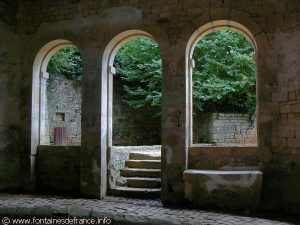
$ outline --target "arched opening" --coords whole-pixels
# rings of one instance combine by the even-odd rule
[[[46,92],[41,92],[41,101],[45,104],[41,105],[40,144],[43,145],[56,145],[79,146],[81,145],[81,97],[82,75],[82,66],[80,53],[76,47],[64,47],[56,52],[49,61],[47,68],[47,73],[50,75],[46,82],[46,87],[41,86],[41,90]]]
[[[199,28],[191,39],[187,51],[188,84],[189,112],[189,137],[190,147],[201,144],[220,145],[246,145],[257,146],[256,117],[256,73],[255,60],[256,45],[253,37],[250,32],[246,28],[239,24],[231,21],[216,21]]]
[[[160,135],[161,123],[160,119],[161,103],[161,59],[159,46],[151,35],[145,32],[133,30],[121,33],[111,41],[106,50],[108,57],[103,59],[104,71],[102,79],[109,79],[105,83],[107,85],[107,139],[108,141],[107,146],[109,154],[108,161],[108,182],[109,193],[117,195],[127,195],[130,190],[134,189],[137,195],[149,195],[148,197],[160,196]]]
[[[47,43],[38,53],[35,59],[33,67],[32,90],[31,128],[31,177],[33,185],[36,175],[38,180],[36,185],[39,186],[39,182],[43,181],[40,171],[51,168],[44,164],[37,165],[39,169],[37,170],[38,174],[34,172],[36,154],[39,146],[44,145],[42,153],[51,150],[52,156],[57,158],[56,164],[65,163],[61,160],[62,148],[55,148],[55,146],[77,146],[81,145],[81,83],[82,75],[80,54],[78,50],[70,41],[59,39]],[[68,151],[67,155],[71,155],[79,153],[79,148],[74,148],[74,151]],[[65,177],[62,171],[62,176],[68,180],[68,173]],[[59,189],[56,183],[53,188]],[[43,158],[43,153],[38,155]],[[79,174],[75,173],[76,179]]]
[[[207,144],[224,145],[256,145],[256,121],[255,117],[256,105],[256,84],[255,65],[253,61],[254,49],[252,44],[247,40],[245,36],[228,28],[225,28],[221,30],[213,31],[205,36],[197,43],[193,53],[193,59],[195,63],[192,80],[193,86],[192,90],[193,100],[193,119],[192,123],[193,127],[193,144],[199,144],[203,143]]]
[[[42,48],[36,57],[33,70],[33,90],[32,95],[33,99],[32,110],[32,140],[36,140],[36,145],[80,145],[81,127],[81,86],[82,74],[80,53],[76,47],[70,42],[63,40],[58,40],[49,43]]]
[[[230,120],[226,121],[222,118],[215,118],[218,124],[210,121],[213,125],[210,129],[216,132],[217,136],[222,136],[221,141],[217,140],[211,141],[211,137],[205,137],[207,140],[197,140],[199,134],[194,126],[195,120],[194,111],[211,107],[223,110],[227,107],[231,110],[238,110],[249,107],[252,112],[259,112],[257,96],[256,70],[255,61],[257,50],[255,39],[249,30],[241,24],[231,21],[221,20],[211,22],[199,28],[192,36],[188,43],[186,51],[187,98],[188,110],[187,116],[189,141],[187,167],[183,176],[185,187],[185,198],[194,203],[204,205],[216,205],[230,208],[234,204],[243,207],[251,205],[254,209],[258,205],[262,182],[262,174],[259,170],[259,156],[258,152],[259,138],[251,142],[245,142],[245,136],[243,141],[237,139],[226,143],[226,138],[232,139],[231,130],[240,126],[239,121],[241,115],[234,111],[230,113]],[[201,131],[205,130],[205,121],[196,128]],[[226,110],[217,116],[226,118]],[[223,201],[227,192],[231,193],[227,201]],[[259,113],[254,117],[259,125]],[[212,192],[211,186],[206,185],[212,181],[214,187]],[[257,138],[258,125],[257,130],[253,129]],[[245,193],[250,196],[245,201]],[[230,129],[228,122],[233,124]],[[214,99],[223,100],[219,102]],[[254,182],[258,186],[253,186]],[[208,48],[212,46],[216,48]],[[248,101],[248,105],[244,104]]]
[[[188,114],[187,112],[189,146],[187,169],[219,169],[224,170],[253,169],[257,169],[259,164],[258,152],[259,140],[257,136],[259,126],[255,126],[259,122],[258,107],[255,60],[257,52],[257,48],[255,40],[250,31],[245,27],[238,23],[231,21],[223,20],[209,23],[201,27],[193,34],[188,43],[186,53],[187,94]],[[215,114],[203,113],[199,108],[209,109],[210,106],[222,110]],[[221,67],[232,67],[235,71],[233,72]],[[246,108],[245,112],[233,110]],[[232,45],[237,44],[242,46],[228,46],[228,42]],[[229,106],[228,114],[223,109]],[[247,99],[249,108],[244,107]],[[208,48],[215,45],[216,49]],[[220,51],[220,47],[223,52],[215,52],[216,50]],[[241,108],[232,106],[243,106]],[[223,98],[222,102],[217,101]],[[245,70],[242,71],[239,66]],[[200,115],[197,119],[197,114]],[[209,63],[205,62],[207,59]]]
[[[161,83],[162,83],[160,47],[156,42],[150,39],[140,37],[129,41],[122,46],[117,53],[114,62],[114,66],[116,69],[116,74],[114,75],[113,94],[113,125],[112,146],[136,146],[161,145],[161,121],[160,117],[161,109]]]

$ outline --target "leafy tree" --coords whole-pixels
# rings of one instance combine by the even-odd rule
[[[193,55],[195,62],[195,68],[193,72],[193,105],[196,111],[213,111],[222,112],[226,111],[253,112],[255,111],[256,98],[256,87],[255,66],[252,58],[254,51],[253,45],[242,35],[229,29],[208,33],[196,46]]]
[[[60,75],[64,75],[67,79],[76,80],[82,80],[82,63],[80,54],[77,48],[71,47],[67,47],[58,51],[53,55],[48,64],[47,71],[47,72],[53,76],[58,74]],[[51,80],[51,75],[50,78]]]
[[[256,99],[255,93],[256,89],[255,67],[252,57],[254,49],[251,43],[242,35],[229,29],[213,32],[207,35],[199,41],[195,48],[193,56],[196,64],[193,74],[193,104],[196,111],[211,111],[224,112],[228,111],[235,112],[254,112]],[[125,101],[131,108],[153,107],[159,116],[161,101],[161,62],[159,46],[155,42],[145,39],[136,39],[125,44],[119,51],[116,57],[115,65],[117,69],[116,76],[122,79],[124,83],[123,87],[125,92],[124,95]]]
[[[123,81],[124,97],[124,101],[131,107],[137,109],[142,108],[146,108],[153,111],[153,115],[157,117],[160,113],[161,101],[161,90],[162,74],[161,70],[162,66],[162,62],[160,54],[160,49],[157,43],[151,40],[139,38],[125,44],[118,52],[115,59],[116,74],[115,76]]]
[[[254,112],[256,99],[255,93],[256,89],[255,67],[252,57],[254,50],[252,44],[242,35],[229,29],[213,32],[202,38],[196,46],[193,55],[196,65],[193,74],[193,104],[196,112],[203,111],[211,111],[224,112],[228,111],[237,112]],[[115,66],[117,70],[116,78],[122,81],[124,100],[129,107],[136,109],[140,109],[145,108],[151,111],[156,116],[160,115],[161,102],[162,64],[159,45],[153,41],[147,39],[139,38],[125,44],[119,51],[115,59]],[[69,79],[78,80],[82,80],[82,66],[79,51],[75,48],[64,48],[57,52],[50,61],[47,69],[50,74],[62,74]]]

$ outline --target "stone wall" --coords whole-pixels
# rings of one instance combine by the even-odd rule
[[[21,150],[25,147],[21,145],[20,110],[20,84],[21,80],[20,65],[21,41],[19,36],[15,33],[14,34],[16,23],[16,1],[2,0],[0,3],[0,35],[1,39],[0,44],[0,191],[9,191],[18,189],[21,187],[22,177],[20,173],[21,169],[21,157],[25,157],[29,158],[28,154],[22,154]]]
[[[39,146],[38,148],[36,160],[36,175],[37,191],[41,193],[47,193],[51,192],[67,194],[78,194],[80,185],[80,147],[76,146],[69,147],[61,146]]]
[[[47,117],[45,117],[49,120],[45,122],[46,126],[45,128],[49,130],[48,133],[51,145],[55,144],[54,143],[54,127],[67,127],[67,145],[72,145],[72,146],[81,144],[81,81],[69,80],[62,75],[51,75],[50,79],[48,79],[47,84]]]
[[[300,101],[300,79],[299,75],[300,69],[299,61],[300,55],[300,33],[298,29],[291,32],[285,32],[277,30],[275,33],[274,47],[277,53],[276,57],[277,61],[276,85],[272,91],[271,100],[274,106],[273,111],[273,119],[269,126],[269,133],[268,137],[272,147],[268,156],[270,164],[268,173],[264,175],[265,183],[262,195],[265,202],[268,201],[272,203],[266,206],[271,209],[279,206],[281,202],[285,211],[291,213],[300,213],[300,193],[296,190],[300,190]],[[272,198],[271,196],[277,196]]]
[[[233,147],[227,146],[199,146],[195,147],[189,147],[188,158],[188,169],[211,170],[251,170],[258,169],[259,165],[258,148],[256,147],[249,147],[251,146],[245,147],[237,146]]]
[[[120,174],[120,169],[126,168],[125,167],[125,161],[129,159],[129,156],[130,152],[145,151],[159,151],[161,150],[161,146],[157,145],[155,146],[114,146],[109,148],[109,157],[108,174],[109,188],[113,188],[116,186],[124,186],[126,181],[125,178],[121,177]]]
[[[153,145],[157,145],[161,144],[161,120],[160,116],[154,116],[152,110],[146,108],[138,109],[134,109],[128,106],[124,101],[124,97],[123,84],[121,80],[117,78],[114,79],[113,102],[113,146],[126,146]]]
[[[17,13],[17,0],[1,0],[0,3],[0,21],[2,21],[9,25],[9,26],[16,25]]]
[[[228,113],[201,113],[194,117],[193,121],[193,125],[194,133],[193,131],[194,138],[193,140],[195,144],[197,143],[201,143],[234,144],[249,144],[253,145],[257,144],[257,140],[256,121],[252,121],[248,114]]]
[[[8,191],[12,190],[19,189],[21,181],[20,170],[21,165],[20,162],[20,131],[18,126],[8,126],[10,125],[5,126],[0,124],[0,191]]]
[[[46,130],[44,140],[42,143],[47,143],[54,144],[54,127],[67,127],[67,145],[81,145],[81,82],[67,79],[62,75],[50,75],[50,79],[47,80],[47,85],[46,114],[43,128],[44,127]],[[114,79],[113,120],[113,146],[132,146],[160,144],[161,126],[161,121],[159,117],[155,117],[146,109],[134,109],[129,107],[124,101],[123,95],[124,96],[122,83],[119,79]]]

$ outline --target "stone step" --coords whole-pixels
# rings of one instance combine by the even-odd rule
[[[130,159],[135,160],[160,160],[161,158],[161,152],[159,151],[153,151],[145,152],[147,151],[140,152],[136,152],[132,151],[134,152],[130,152],[129,157]]]
[[[126,177],[128,187],[143,188],[157,188],[161,187],[161,179],[159,178],[154,178],[136,177],[128,177],[127,179]]]
[[[125,165],[126,167],[133,168],[137,168],[154,169],[160,169],[161,167],[161,161],[159,160],[126,160]]]
[[[150,169],[132,168],[125,168],[120,170],[120,175],[124,177],[146,177],[159,178],[161,175],[161,170],[159,169]]]
[[[118,187],[111,189],[111,194],[113,195],[125,197],[144,198],[160,198],[161,193],[161,189],[159,188],[141,188],[123,187]]]

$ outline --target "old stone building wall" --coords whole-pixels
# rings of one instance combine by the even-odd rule
[[[46,107],[45,128],[47,131],[45,132],[46,136],[44,143],[54,145],[54,127],[67,127],[67,145],[81,145],[81,81],[69,80],[62,75],[57,74],[52,76],[50,73],[50,77],[47,81]],[[116,79],[114,81],[113,118],[113,145],[118,146],[151,145],[160,144],[161,126],[160,127],[161,122],[159,117],[153,117],[153,115],[145,109],[136,109],[130,108],[127,104],[123,102],[122,82]]]
[[[20,65],[21,43],[20,36],[15,33],[16,25],[16,1],[2,1],[0,4],[0,81],[0,190],[14,190],[19,188],[21,184],[20,168],[21,164],[20,157],[26,157],[26,154],[22,154],[21,150],[25,148],[21,144],[21,130],[20,121],[21,115],[19,106],[20,102],[20,86],[21,78]]]
[[[56,74],[58,75],[50,75],[51,77],[47,82],[47,117],[46,126],[49,130],[50,143],[52,146],[55,142],[54,139],[54,131],[55,127],[66,127],[67,137],[67,145],[80,145],[81,143],[81,81],[74,80],[70,80],[66,78],[62,75]]]
[[[17,0],[2,0],[0,3],[0,20],[12,28],[15,29],[17,21]]]
[[[157,145],[161,144],[161,121],[160,116],[154,116],[152,111],[144,108],[138,109],[134,109],[128,106],[124,101],[123,83],[118,79],[114,79],[113,95],[113,146],[128,146],[151,145]]]
[[[183,172],[187,168],[189,140],[189,107],[187,69],[190,62],[186,57],[187,47],[193,34],[205,24],[214,25],[214,21],[221,21],[229,26],[235,21],[248,29],[256,44],[257,88],[257,122],[260,169],[263,173],[261,207],[265,209],[282,209],[289,212],[299,212],[300,199],[299,192],[300,166],[299,142],[299,88],[300,16],[300,2],[296,0],[249,1],[243,0],[193,0],[189,1],[165,0],[152,1],[136,0],[123,0],[109,1],[89,0],[71,1],[26,0],[18,2],[17,13],[13,6],[12,11],[17,14],[12,16],[18,22],[12,26],[8,24],[7,19],[2,19],[0,29],[1,35],[0,52],[7,52],[8,58],[1,56],[5,63],[1,64],[1,84],[6,95],[0,94],[1,128],[8,137],[1,140],[2,172],[10,164],[14,170],[0,174],[3,181],[1,189],[19,187],[20,182],[23,189],[34,186],[34,166],[36,148],[31,143],[36,142],[36,138],[30,135],[36,131],[31,126],[32,74],[35,58],[42,47],[54,40],[68,40],[78,47],[82,56],[84,73],[82,111],[82,145],[80,158],[80,192],[83,196],[102,197],[107,193],[107,115],[105,110],[107,106],[107,88],[103,74],[114,70],[104,63],[114,38],[123,32],[130,30],[134,33],[148,32],[161,45],[163,64],[162,145],[162,201],[170,203],[176,203],[184,201],[184,191]],[[15,132],[19,134],[21,141],[17,144]],[[12,165],[12,157],[17,160]]]
[[[300,120],[299,114],[300,112],[300,79],[299,75],[300,69],[299,65],[300,49],[299,43],[300,39],[300,33],[298,29],[294,29],[293,32],[284,32],[277,30],[275,33],[274,47],[277,53],[277,77],[276,84],[273,88],[272,99],[272,103],[277,107],[274,108],[272,124],[270,124],[271,137],[271,155],[269,155],[270,165],[270,173],[264,177],[266,183],[263,194],[266,196],[276,196],[276,198],[267,198],[275,204],[278,204],[279,200],[283,203],[284,207],[287,212],[299,212],[299,191],[300,185],[299,181],[300,175],[300,156],[299,152],[300,148],[300,134],[299,136]],[[278,191],[281,195],[278,196]]]
[[[201,113],[194,116],[193,121],[193,134],[194,136],[193,141],[195,144],[200,143],[205,143],[228,144],[247,144],[256,145],[257,141],[256,121],[251,121],[251,118],[249,118],[249,114],[227,113]]]
[[[188,165],[189,169],[210,170],[252,170],[257,169],[259,165],[258,148],[254,146],[246,146],[241,148],[237,148],[233,146],[212,146],[214,147],[206,146],[194,146],[189,148],[188,157],[189,162]]]

